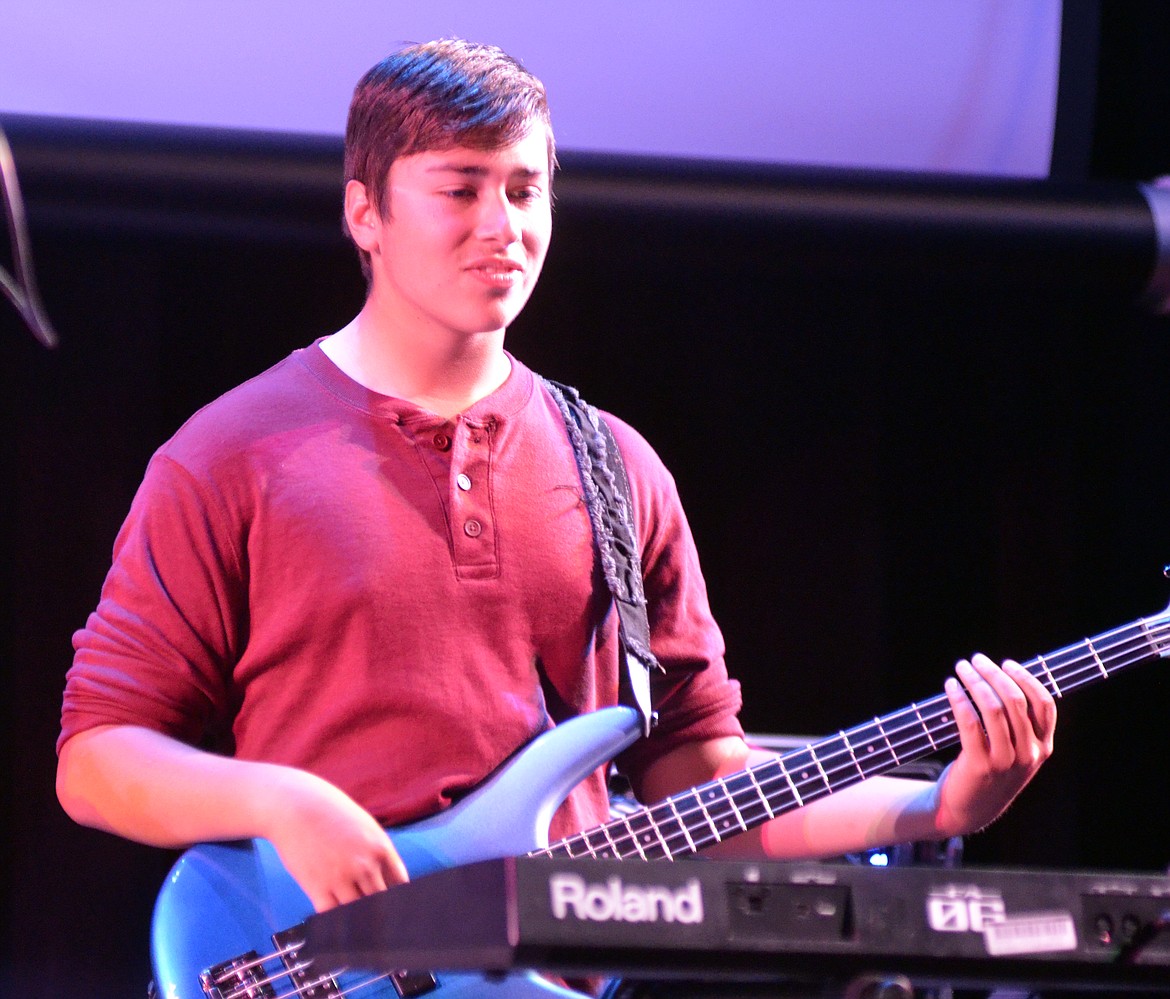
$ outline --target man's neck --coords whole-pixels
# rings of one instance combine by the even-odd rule
[[[471,335],[441,334],[426,338],[402,335],[397,329],[379,323],[364,309],[352,322],[322,343],[322,350],[345,374],[372,391],[409,401],[422,408],[448,419],[464,411],[500,387],[510,374],[511,363],[503,348],[504,330]]]

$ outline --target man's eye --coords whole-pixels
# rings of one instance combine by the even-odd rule
[[[542,195],[541,190],[536,188],[523,188],[512,192],[511,196],[514,201],[524,203],[539,200]]]
[[[475,189],[464,188],[445,190],[443,194],[447,197],[453,200],[470,200],[474,198],[476,194]]]

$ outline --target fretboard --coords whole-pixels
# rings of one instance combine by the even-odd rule
[[[940,694],[735,773],[690,789],[586,831],[554,843],[532,855],[608,858],[669,859],[695,852],[846,787],[957,744],[960,736],[946,696]],[[1128,666],[1170,655],[1170,614],[1164,612],[1031,659],[1022,665],[1058,699],[1076,689],[1105,679]]]

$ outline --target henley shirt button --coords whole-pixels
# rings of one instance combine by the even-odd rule
[[[463,491],[469,491],[471,488],[472,482],[469,476],[464,473],[459,473],[456,479],[456,482],[459,488]]]
[[[451,446],[451,438],[446,434],[442,432],[437,432],[433,438],[433,443],[436,448],[441,451],[447,451]]]
[[[464,523],[464,530],[467,536],[474,538],[479,536],[482,532],[483,528],[480,522],[474,519],[470,519]]]

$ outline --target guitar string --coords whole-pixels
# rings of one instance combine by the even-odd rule
[[[834,737],[820,744],[814,744],[813,751],[807,758],[822,763],[830,775],[837,778],[843,773],[850,784],[868,776],[855,758],[856,738],[868,726],[862,726],[847,733],[841,733],[842,738]],[[912,744],[926,755],[936,747],[938,728],[931,734],[930,724],[923,723],[921,736],[914,725],[915,737],[910,740],[891,738],[892,751],[902,750],[905,756],[905,747]],[[1074,671],[1069,670],[1067,662],[1056,667],[1064,679],[1066,691],[1070,691],[1088,681],[1099,679],[1099,672],[1093,665]],[[748,804],[750,810],[758,816],[755,795],[744,795],[748,790],[741,779],[739,787],[730,789],[736,802]],[[814,774],[810,778],[801,781],[805,798],[818,797],[827,790]],[[1129,656],[1126,663],[1115,661],[1113,665],[1115,670],[1138,660],[1148,658],[1148,652],[1143,648],[1137,656]],[[723,831],[734,832],[733,823],[726,822],[728,809],[715,814]],[[951,745],[958,737],[952,721],[947,723],[948,730],[947,740]],[[825,752],[828,744],[844,743],[844,749]],[[1111,650],[1102,650],[1113,659],[1117,659],[1116,646]],[[891,726],[886,726],[890,735],[900,734]],[[941,698],[934,703],[943,704]],[[801,751],[794,751],[798,757]]]
[[[219,976],[211,981],[218,989],[224,984],[225,980],[236,977],[242,973],[253,974],[258,971],[264,974],[264,978],[255,978],[246,982],[239,982],[233,990],[224,994],[222,999],[239,999],[246,996],[249,989],[268,986],[285,977],[291,978],[294,971],[286,967],[277,973],[269,972],[265,965],[272,961],[279,960],[283,962],[284,958],[295,953],[299,945],[282,946],[263,956],[258,955],[245,961],[234,959],[221,972]]]
[[[800,796],[806,800],[814,799],[832,791],[834,782],[838,787],[858,782],[874,773],[865,771],[856,755],[856,737],[859,731],[873,726],[860,726],[848,732],[839,734],[804,750],[806,764],[795,784],[806,793]],[[755,817],[766,817],[763,802],[770,785],[784,786],[792,771],[787,767],[780,768],[778,760],[769,760],[751,770],[751,776],[757,778],[753,783],[742,775],[733,775],[724,781],[731,806],[714,810],[704,805],[701,794],[684,792],[676,798],[694,800],[697,812],[708,812],[714,826],[724,834],[738,832],[744,828],[739,819],[740,812],[746,809]],[[903,763],[915,757],[913,753],[929,754],[939,742],[937,735],[929,735],[930,725],[913,726],[914,734],[910,739],[902,737],[906,727],[890,730],[879,724],[879,730],[890,736],[890,749],[896,761],[901,757]],[[1071,690],[1091,680],[1102,678],[1094,665],[1065,676],[1065,690]],[[952,744],[958,739],[957,728],[947,709],[950,703],[941,697],[934,699],[944,710],[936,717],[947,727],[946,744]],[[772,779],[759,780],[759,768],[785,770]],[[1114,670],[1149,657],[1144,651],[1137,658],[1114,664]],[[714,835],[702,838],[702,846],[718,840]],[[803,750],[795,750],[790,756],[800,757]],[[672,835],[677,853],[678,834]],[[841,743],[845,748],[826,749]],[[912,747],[912,753],[906,753],[907,747]],[[755,788],[762,784],[758,795]]]
[[[644,817],[648,825],[657,826],[653,837],[643,839],[642,844],[652,853],[656,853],[655,839],[672,855],[689,852],[718,841],[727,834],[742,831],[737,805],[743,805],[754,818],[765,818],[762,801],[775,795],[776,789],[787,793],[790,807],[802,800],[812,800],[828,792],[826,781],[845,773],[850,784],[862,780],[860,770],[848,750],[825,752],[826,745],[841,740],[839,735],[812,746],[812,750],[820,749],[820,754],[808,750],[795,750],[780,760],[773,759],[748,768],[761,790],[756,794],[755,787],[744,783],[743,777],[748,771],[726,778],[723,784],[733,806],[719,810],[703,804],[701,791],[718,789],[718,781],[668,799],[672,812],[692,821],[692,833],[701,827],[722,829],[722,833],[702,832],[696,837],[685,832],[686,845],[681,844],[679,832],[663,833],[662,826],[674,824],[672,819],[660,824],[653,813],[664,811],[664,802],[645,810]],[[905,756],[906,746],[914,745],[926,755],[938,745],[940,739],[926,735],[930,725],[915,725],[914,739],[899,738],[899,729],[891,727],[886,732],[895,753],[900,748]],[[1101,675],[1094,666],[1080,670],[1080,679],[1074,674],[1065,674],[1065,690],[1071,690]],[[811,763],[820,762],[822,766],[814,771],[809,765],[794,779],[790,770],[792,758],[804,752]],[[610,841],[628,846],[631,836],[636,834],[628,822],[639,817],[639,813],[610,824],[611,827],[626,825],[630,835],[609,836]],[[948,703],[940,696],[917,706],[925,710],[924,718],[930,716],[933,706]],[[584,845],[587,853],[590,847],[587,833],[570,839]],[[949,711],[934,715],[934,720],[947,719]],[[695,807],[678,808],[679,803],[695,802]],[[1148,658],[1148,652],[1126,663]],[[773,772],[773,776],[760,777],[763,770]],[[735,789],[726,786],[736,780],[740,786]],[[797,793],[791,794],[790,781]],[[824,780],[818,775],[823,771],[826,775]],[[781,766],[781,760],[787,761],[788,766]],[[953,744],[953,735],[948,744]]]
[[[720,781],[712,782],[592,830],[578,834],[536,853],[552,852],[563,843],[571,856],[573,843],[583,847],[583,853],[597,855],[587,836],[602,831],[622,856],[657,852],[657,840],[670,855],[690,852],[724,838],[718,833],[701,833],[697,841],[692,834],[699,826],[708,825],[708,816],[723,828],[723,835],[742,830],[736,809],[737,795],[757,816],[763,799],[770,798],[768,788],[777,787],[782,791],[791,782],[796,788],[794,799],[810,800],[826,793],[825,781],[818,776],[824,769],[826,778],[852,772],[851,784],[862,779],[848,736],[872,729],[881,739],[871,740],[880,744],[888,741],[896,759],[901,759],[897,751],[915,745],[922,755],[928,755],[940,743],[929,723],[953,727],[946,695],[937,695],[930,699],[786,755],[790,757],[808,753],[810,762],[822,764],[815,775],[795,781],[782,765],[783,757],[758,764],[725,780],[732,781],[748,773],[757,779],[764,770],[780,769],[779,773],[764,778],[759,796],[753,788],[741,787],[737,793],[725,787],[733,806],[714,813],[703,806],[700,791],[719,789]],[[1158,650],[1157,640],[1168,626],[1140,620],[1023,663],[1025,668],[1058,696],[1102,677],[1100,670],[1115,671],[1153,656]],[[680,830],[686,838],[686,846],[679,844],[679,831],[662,836],[662,826],[676,824],[672,818],[660,824],[652,812],[666,810],[667,805],[681,820],[697,821],[698,825]],[[629,822],[642,817],[653,830],[653,835],[640,838]],[[844,742],[846,748],[820,756],[815,751],[836,742]],[[952,744],[957,736],[956,727],[946,744]],[[907,728],[914,732],[913,739],[903,737]],[[695,807],[677,807],[685,802],[696,802]],[[898,722],[914,715],[909,726]],[[1054,670],[1059,680],[1050,679]]]
[[[714,826],[722,826],[723,834],[737,832],[743,828],[734,807],[716,811],[702,804],[700,790],[718,787],[718,781],[703,787],[674,797],[672,811],[676,813],[683,811],[692,821],[697,820],[699,826],[706,826],[709,830]],[[784,792],[791,776],[786,768],[778,767],[779,761],[774,759],[757,765],[751,769],[753,776],[757,776],[756,784],[765,785],[760,795],[755,794],[754,789],[747,785],[741,786],[736,792],[728,789],[733,801],[745,804],[753,815],[760,818],[766,817],[761,812],[762,796],[766,798],[770,785],[776,785]],[[687,835],[687,842],[685,846],[681,845],[678,833],[672,832],[663,837],[661,829],[655,829],[655,836],[671,854],[690,852],[694,843],[694,848],[700,848],[716,841],[723,837],[713,832],[700,834],[697,843],[694,836]],[[810,759],[829,763],[829,772],[835,775],[845,772],[852,783],[862,779],[852,758],[847,752],[830,753],[818,758],[814,753]],[[790,795],[790,804],[798,798],[809,800],[823,795],[827,790],[825,783],[815,775],[791,782],[797,787],[797,795]],[[1071,690],[1090,680],[1100,677],[1099,671],[1093,666],[1079,670],[1080,676],[1062,668],[1065,681],[1065,690]],[[899,739],[897,746],[904,751],[906,746],[913,742],[926,753],[930,752],[933,748],[924,733],[911,740]],[[646,817],[648,824],[658,824],[653,812],[661,810],[661,804],[650,808]],[[773,778],[765,778],[762,782],[757,778],[761,770],[780,770]],[[1132,659],[1128,663],[1115,665],[1115,669],[1150,656],[1144,650],[1142,655]],[[677,808],[680,802],[687,800],[697,802],[696,807]],[[918,706],[926,708],[931,703],[941,704],[946,698],[938,697],[931,701]],[[728,781],[740,780],[743,785],[742,775],[733,775]],[[587,839],[583,836],[579,838],[588,850],[589,844]],[[839,766],[832,762],[835,757],[844,762]],[[649,845],[652,852],[656,852],[651,843],[644,841],[643,846]],[[795,750],[789,757],[800,754],[801,750]],[[898,730],[892,730],[886,735],[896,735]],[[824,743],[836,741],[834,737]],[[799,794],[800,789],[804,790],[804,795]],[[626,821],[635,816],[626,816]],[[713,821],[708,823],[708,816]]]

